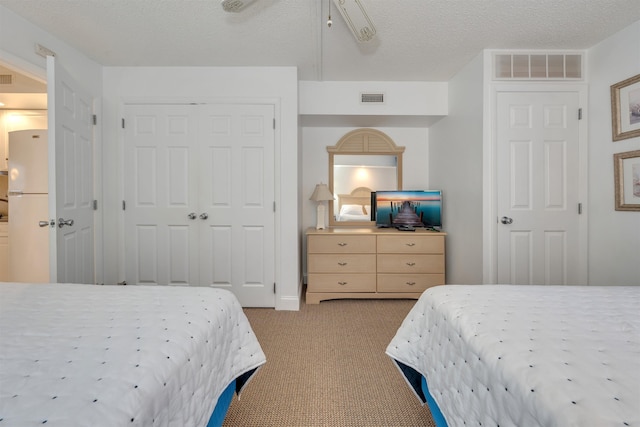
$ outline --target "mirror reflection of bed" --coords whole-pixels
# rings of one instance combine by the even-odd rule
[[[348,194],[337,194],[339,211],[336,219],[339,221],[370,221],[371,209],[371,189],[367,187],[358,187]]]
[[[365,206],[370,205],[371,192],[384,189],[393,190],[398,189],[397,173],[397,157],[392,155],[334,155],[333,179],[335,200],[334,207],[334,217],[336,221],[370,221],[370,210],[364,210]],[[360,206],[359,212],[356,205]]]

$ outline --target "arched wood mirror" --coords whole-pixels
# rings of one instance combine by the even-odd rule
[[[335,199],[329,202],[329,226],[353,226],[372,225],[370,207],[372,191],[395,190],[402,190],[402,157],[405,147],[397,146],[390,137],[378,130],[367,128],[354,130],[344,135],[335,146],[327,146],[329,157],[329,188]]]

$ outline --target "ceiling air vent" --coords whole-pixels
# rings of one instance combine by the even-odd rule
[[[382,93],[361,93],[361,103],[384,103],[384,94]]]
[[[13,75],[9,74],[0,74],[0,85],[10,85],[13,83],[12,79]]]

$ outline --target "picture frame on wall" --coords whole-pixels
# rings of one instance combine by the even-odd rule
[[[639,74],[611,86],[612,125],[613,142],[614,141],[640,136],[640,74]]]
[[[624,211],[640,211],[640,150],[632,151],[614,154],[615,197],[615,210]]]

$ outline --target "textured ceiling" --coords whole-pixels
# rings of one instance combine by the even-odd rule
[[[108,66],[298,66],[299,80],[341,80],[446,81],[485,48],[506,49],[581,49],[588,48],[640,18],[640,0],[362,0],[377,29],[377,37],[369,43],[357,43],[332,3],[333,27],[327,28],[329,0],[258,0],[238,14],[224,12],[219,0],[0,0],[0,4],[75,47],[94,60]]]

